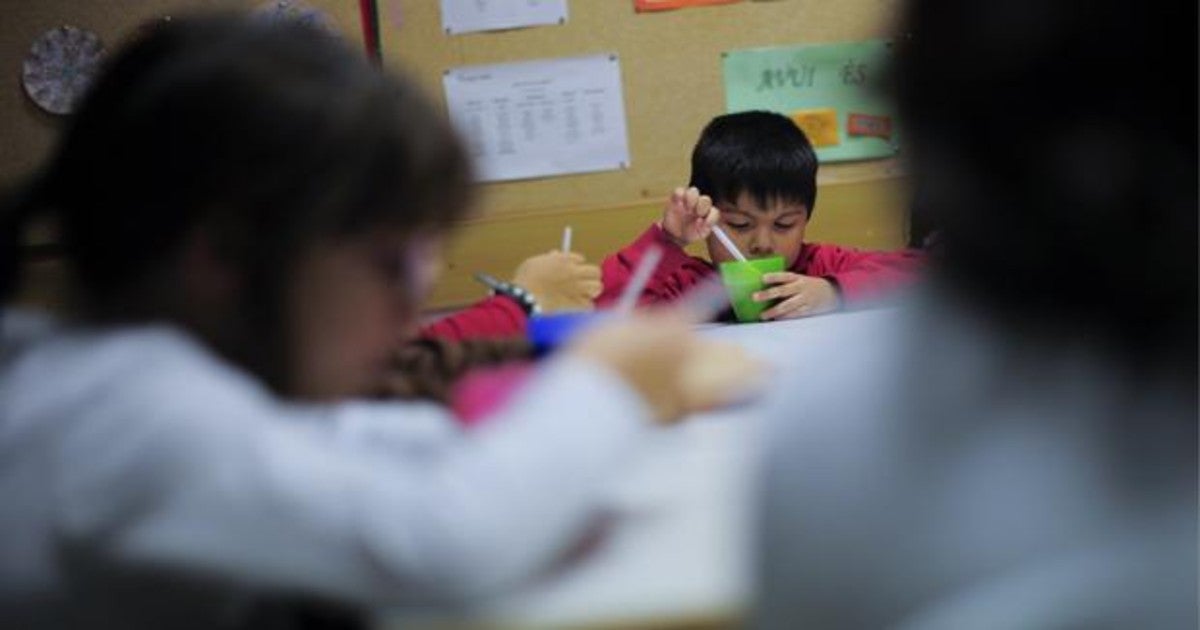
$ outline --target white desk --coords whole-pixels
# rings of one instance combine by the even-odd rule
[[[486,603],[455,621],[471,626],[554,627],[668,623],[672,620],[703,620],[737,622],[747,605],[750,592],[750,554],[755,435],[762,408],[752,404],[699,416],[662,432],[635,459],[635,464],[614,479],[608,506],[611,517],[600,540],[576,561],[518,592]],[[871,311],[781,322],[744,325],[713,325],[701,327],[704,335],[736,343],[767,362],[781,367],[790,360],[802,358],[804,345],[837,327],[880,316],[888,311]],[[381,628],[409,627],[412,617],[382,621]]]

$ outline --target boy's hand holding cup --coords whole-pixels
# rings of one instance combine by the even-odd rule
[[[782,271],[763,274],[762,281],[768,288],[755,292],[751,297],[756,302],[778,302],[761,314],[761,320],[788,319],[816,315],[831,312],[838,309],[840,301],[836,287],[827,279],[799,274],[787,271]]]
[[[696,187],[683,188],[675,188],[665,206],[661,226],[665,233],[679,246],[683,247],[707,237],[720,217],[719,211],[714,207],[710,196],[702,195]]]

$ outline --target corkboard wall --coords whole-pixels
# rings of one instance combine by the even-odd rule
[[[34,39],[44,31],[62,25],[72,25],[97,33],[109,49],[116,47],[137,25],[149,20],[207,8],[220,9],[258,6],[258,2],[227,0],[0,0],[0,186],[10,185],[39,164],[49,150],[63,121],[60,117],[45,114],[27,98],[20,84],[21,63]],[[360,42],[357,2],[336,0],[316,3],[327,9],[339,28]]]
[[[576,249],[595,259],[635,236],[657,214],[661,199],[675,186],[687,180],[689,151],[701,126],[725,109],[719,53],[744,47],[844,41],[887,36],[898,0],[787,0],[759,1],[650,14],[635,14],[631,0],[569,0],[570,20],[563,25],[454,36],[442,32],[437,0],[379,0],[385,66],[408,73],[442,104],[441,72],[455,66],[609,52],[620,55],[632,164],[627,170],[486,185],[479,214],[465,226],[448,257],[448,273],[432,301],[437,307],[465,303],[481,292],[469,279],[471,270],[485,269],[504,276],[524,257],[554,247],[563,224],[574,225]],[[10,184],[39,163],[51,144],[60,121],[39,112],[22,94],[18,81],[20,62],[33,39],[43,30],[66,23],[96,31],[110,46],[141,21],[200,7],[255,6],[262,2],[203,0],[108,0],[101,2],[62,0],[3,2],[0,29],[0,61],[9,79],[0,91],[0,185]],[[813,238],[866,247],[895,247],[903,242],[904,181],[895,162],[887,160],[822,166],[818,209],[809,233]],[[326,11],[341,31],[357,44],[361,39],[356,1],[348,0],[311,0],[306,4]]]

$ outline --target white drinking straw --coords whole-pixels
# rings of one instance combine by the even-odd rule
[[[746,263],[747,259],[740,251],[730,238],[719,225],[713,225],[712,228],[714,234],[728,252],[737,260]]]
[[[567,253],[571,251],[572,239],[572,230],[571,226],[566,226],[563,231],[562,239],[561,252]]]
[[[621,294],[615,310],[622,315],[632,313],[642,292],[645,288],[649,280],[662,258],[663,252],[660,247],[654,246],[645,251],[638,264],[629,283]]]

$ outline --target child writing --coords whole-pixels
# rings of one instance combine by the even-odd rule
[[[520,290],[513,293],[497,293],[455,313],[442,318],[423,327],[418,335],[423,339],[456,341],[497,339],[502,341],[524,336],[528,319],[535,311],[539,313],[591,310],[595,299],[601,291],[601,273],[598,266],[587,263],[580,253],[554,250],[527,258],[518,265],[508,286]]]
[[[0,492],[6,507],[0,538],[0,627],[234,627],[260,597],[297,595],[371,606],[467,599],[511,585],[547,566],[584,530],[601,500],[602,483],[653,428],[744,385],[735,373],[706,384],[704,402],[688,388],[690,364],[719,368],[675,313],[633,317],[598,328],[546,364],[496,421],[465,440],[442,408],[414,403],[345,402],[377,390],[400,332],[409,326],[439,267],[430,252],[469,207],[469,162],[448,125],[410,83],[384,75],[336,40],[303,26],[214,17],[176,19],[153,28],[112,59],[75,115],[50,162],[0,216],[0,296],[8,297],[20,279],[19,235],[35,216],[54,216],[72,274],[73,316],[59,323],[8,308],[0,319]]]
[[[770,112],[754,111],[717,116],[705,127],[692,153],[691,187],[676,189],[667,201],[661,222],[653,225],[631,244],[602,262],[603,290],[596,304],[610,305],[621,292],[645,250],[654,245],[660,246],[666,254],[640,299],[644,303],[671,302],[702,279],[715,273],[714,264],[734,259],[712,233],[719,223],[748,259],[783,256],[786,271],[765,274],[762,281],[770,287],[753,295],[755,301],[775,303],[761,315],[764,320],[795,318],[866,305],[884,297],[887,292],[909,282],[920,267],[921,257],[915,252],[867,252],[833,245],[806,243],[803,236],[814,211],[818,160],[805,134],[787,117]],[[687,255],[683,247],[705,238],[711,262]]]

